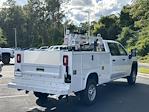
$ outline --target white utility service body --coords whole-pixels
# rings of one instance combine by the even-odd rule
[[[9,87],[20,89],[22,90],[38,92],[43,93],[47,93],[53,95],[67,95],[71,93],[75,93],[86,89],[88,80],[89,80],[89,77],[94,75],[96,79],[97,85],[99,85],[105,83],[124,77],[130,76],[132,70],[132,66],[135,61],[136,63],[136,59],[132,57],[130,59],[129,56],[120,43],[113,41],[103,40],[104,49],[106,50],[102,51],[69,51],[64,50],[58,51],[17,51],[15,57],[15,77],[11,83],[9,83]],[[117,55],[111,54],[111,52],[109,46],[111,44],[115,44],[119,46],[121,46],[122,51],[120,52],[123,54]]]

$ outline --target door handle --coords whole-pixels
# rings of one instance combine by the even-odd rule
[[[36,68],[36,71],[40,71],[44,72],[44,68]]]
[[[94,55],[92,55],[91,59],[93,62],[94,58]]]
[[[111,61],[115,62],[117,60],[114,59]]]
[[[124,61],[127,59],[122,59]]]

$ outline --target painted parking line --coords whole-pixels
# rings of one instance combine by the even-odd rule
[[[143,75],[137,75],[140,77],[149,79],[149,76]]]
[[[0,84],[0,88],[2,86],[8,86],[8,84]]]
[[[32,106],[34,107],[29,108],[27,112],[45,112],[45,109],[47,108],[38,106]]]
[[[27,95],[16,95],[4,96],[0,96],[0,99],[10,98],[23,97],[30,96],[26,94]]]

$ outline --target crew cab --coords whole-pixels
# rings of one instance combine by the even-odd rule
[[[9,87],[15,88],[19,90],[32,91],[34,92],[35,96],[39,98],[44,100],[50,95],[59,95],[59,99],[60,97],[69,95],[74,92],[76,95],[80,95],[83,102],[88,105],[95,103],[97,94],[97,86],[100,86],[102,84],[107,83],[120,78],[127,78],[128,84],[132,85],[136,83],[137,69],[138,66],[134,51],[129,55],[122,45],[118,42],[110,40],[102,40],[102,38],[97,36],[98,37],[89,38],[79,35],[74,35],[68,34],[65,38],[64,44],[67,44],[69,50],[62,50],[40,51],[17,51],[15,57],[16,58],[15,63],[15,76],[11,83],[8,84]]]

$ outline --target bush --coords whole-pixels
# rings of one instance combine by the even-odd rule
[[[143,56],[147,55],[149,52],[149,26],[147,27],[142,29],[142,30],[139,35],[139,39],[136,45],[136,46],[138,50],[138,55]]]

